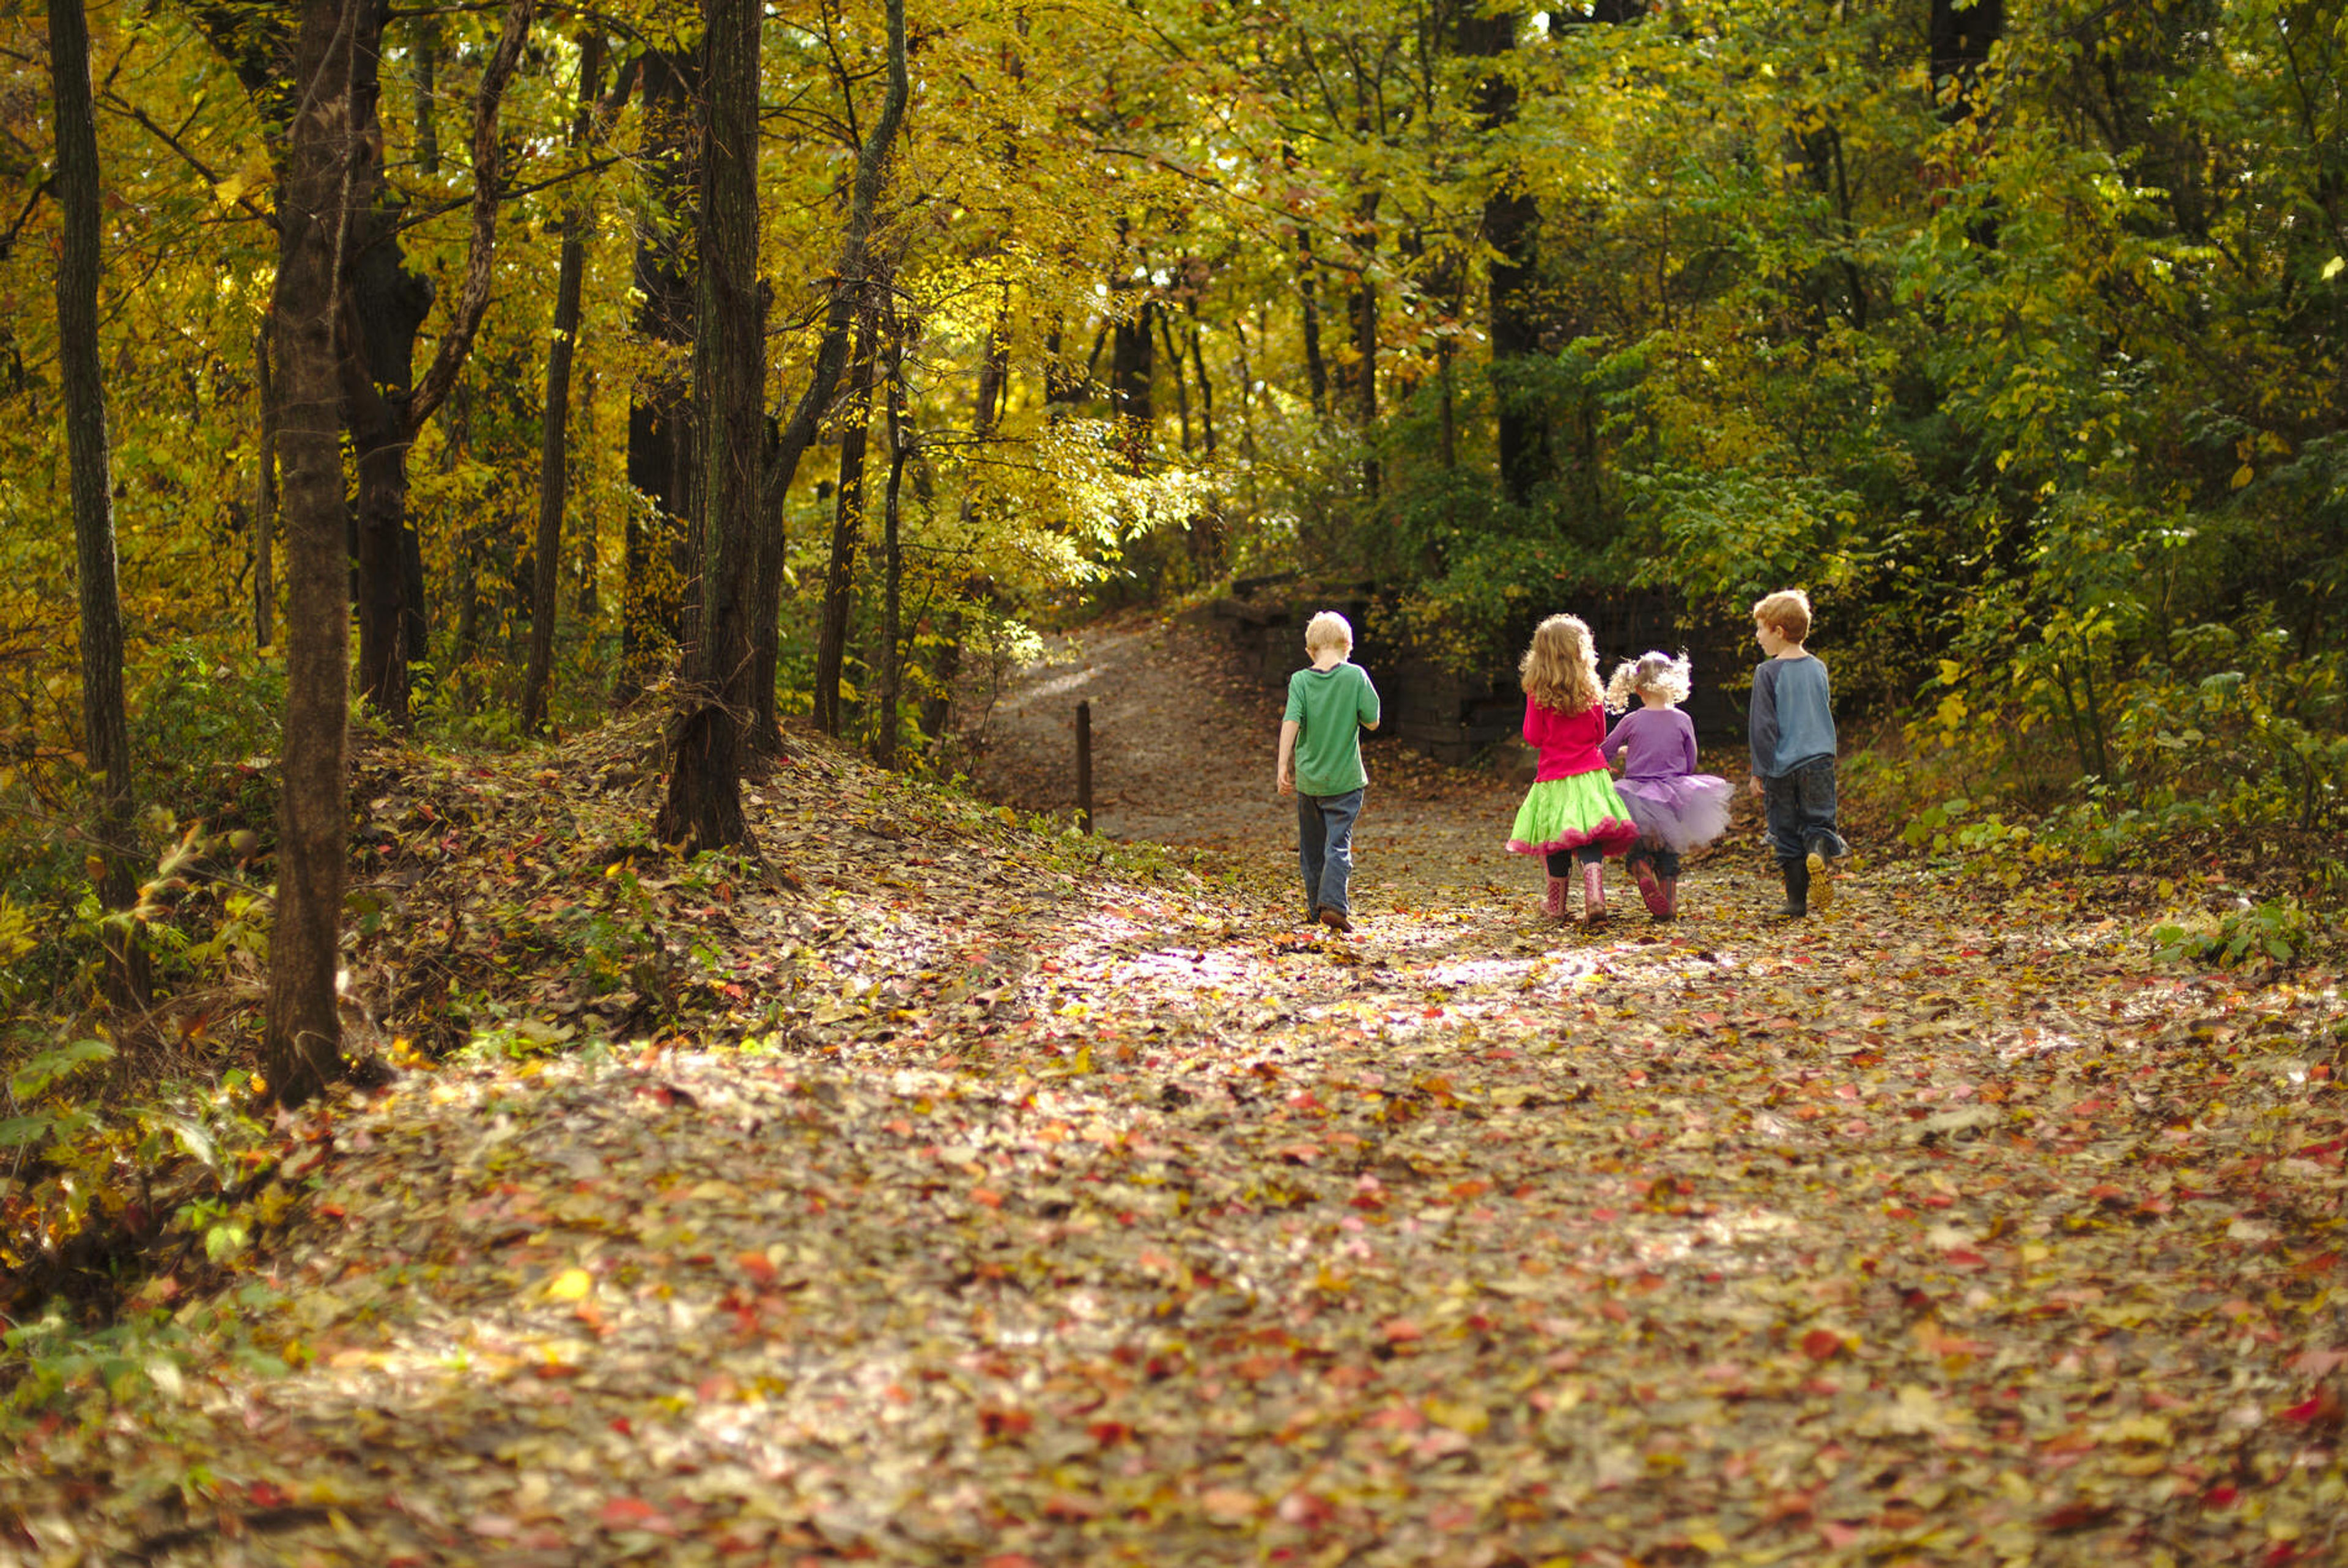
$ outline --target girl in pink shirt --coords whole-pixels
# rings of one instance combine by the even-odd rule
[[[1640,831],[1616,791],[1600,746],[1607,730],[1594,647],[1587,624],[1570,615],[1557,615],[1541,621],[1519,666],[1527,699],[1522,735],[1540,757],[1535,781],[1517,814],[1507,848],[1513,853],[1544,856],[1549,873],[1543,907],[1550,917],[1564,918],[1570,866],[1581,864],[1586,922],[1596,923],[1605,918],[1602,858],[1622,854],[1640,837]]]

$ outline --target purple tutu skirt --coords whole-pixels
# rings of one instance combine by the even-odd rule
[[[1615,782],[1615,788],[1630,815],[1643,835],[1677,853],[1684,853],[1719,838],[1729,824],[1734,788],[1726,780],[1712,774],[1686,774],[1654,778],[1624,778]]]

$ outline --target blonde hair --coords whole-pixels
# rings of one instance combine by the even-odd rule
[[[1540,622],[1520,663],[1521,688],[1543,706],[1561,714],[1575,715],[1601,703],[1596,652],[1589,627],[1576,616],[1553,615]]]
[[[1652,692],[1661,695],[1673,705],[1686,701],[1692,689],[1692,666],[1684,654],[1677,657],[1657,651],[1649,651],[1635,661],[1624,661],[1617,666],[1606,687],[1605,702],[1610,709],[1628,709],[1633,701]]]
[[[1805,642],[1812,626],[1812,609],[1806,593],[1797,589],[1776,591],[1764,597],[1754,604],[1752,613],[1756,621],[1769,626],[1795,643]]]
[[[1313,654],[1327,647],[1339,647],[1350,651],[1354,643],[1353,629],[1347,620],[1336,611],[1323,610],[1313,615],[1305,626],[1303,641],[1308,654]]]

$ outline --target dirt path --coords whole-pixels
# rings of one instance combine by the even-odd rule
[[[1167,658],[1138,631],[1040,680],[1004,726],[1045,737],[1086,682],[1103,713],[1105,826],[1155,826],[1236,855],[1237,868],[1024,831],[809,748],[753,801],[767,854],[798,886],[769,895],[716,874],[644,873],[696,1015],[647,1035],[552,1056],[489,1046],[291,1125],[284,1224],[224,1294],[154,1300],[155,1317],[57,1375],[68,1389],[0,1466],[0,1561],[265,1563],[882,1563],[917,1564],[2315,1563],[2342,1562],[2348,1352],[2338,990],[2327,976],[2263,986],[2150,968],[2132,917],[2064,881],[1947,882],[1889,860],[1859,878],[1830,918],[1776,925],[1735,845],[1690,877],[1698,919],[1564,932],[1529,919],[1529,878],[1473,854],[1496,837],[1508,792],[1381,762],[1359,938],[1344,942],[1285,919],[1286,853],[1262,713],[1191,724],[1138,698]],[[513,874],[520,814],[596,773],[575,759],[532,792],[467,767],[436,786],[427,892]],[[649,806],[651,785],[611,770],[610,795],[565,797],[554,842],[595,844]],[[490,933],[526,948],[529,911],[604,897],[612,877],[554,864]],[[1188,761],[1195,786],[1170,801],[1154,782]]]
[[[1272,770],[1284,692],[1248,679],[1228,651],[1204,631],[1178,623],[1134,618],[1057,640],[999,704],[989,728],[990,748],[974,781],[983,794],[1031,809],[1066,814],[1075,802],[1075,708],[1081,700],[1092,704],[1097,830],[1108,837],[1206,848],[1251,866],[1285,870],[1295,863],[1294,804],[1274,794]],[[1433,907],[1470,907],[1488,900],[1505,909],[1536,897],[1542,873],[1503,847],[1521,792],[1484,771],[1443,766],[1408,751],[1390,734],[1371,737],[1364,749],[1372,781],[1356,839],[1355,901],[1367,917]],[[1757,825],[1746,812],[1730,840],[1693,858],[1687,882],[1692,926],[1719,910],[1724,894],[1739,908],[1756,894],[1743,886]]]

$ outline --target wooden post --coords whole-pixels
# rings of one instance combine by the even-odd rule
[[[1076,711],[1076,787],[1079,824],[1083,834],[1091,835],[1094,828],[1092,768],[1091,718],[1089,701],[1079,701]]]

